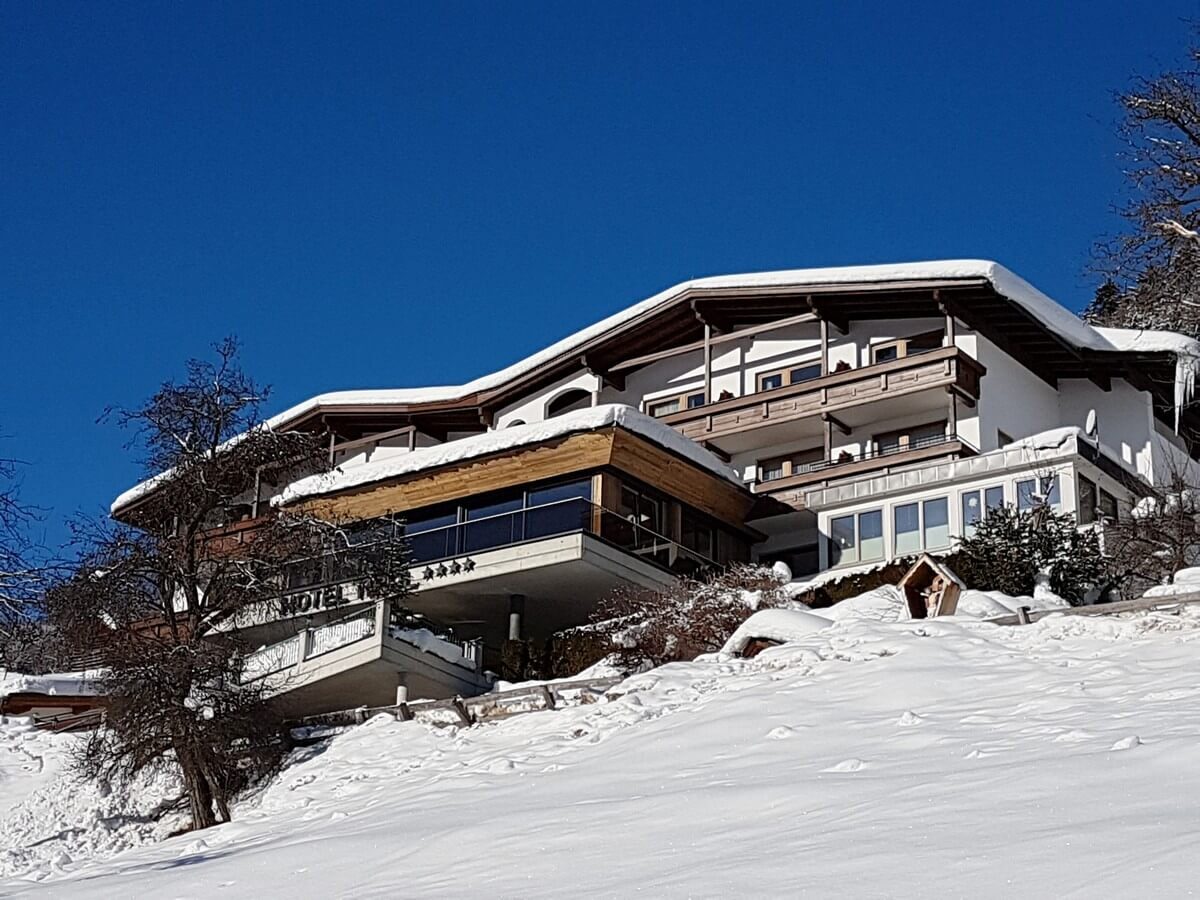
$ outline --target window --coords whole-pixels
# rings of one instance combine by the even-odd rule
[[[715,529],[712,525],[685,509],[681,516],[681,525],[680,544],[707,559],[716,559],[716,534]]]
[[[705,405],[705,395],[702,391],[653,401],[647,404],[648,415],[659,417],[671,414],[684,409],[693,409]]]
[[[517,496],[509,499],[483,502],[466,507],[465,517],[469,522],[463,529],[462,553],[502,546],[523,540],[523,516],[510,514],[521,511],[524,504],[523,497]]]
[[[961,496],[962,536],[968,538],[974,535],[978,524],[983,519],[983,512],[979,490],[963,492]]]
[[[947,499],[943,497],[924,501],[923,506],[923,523],[924,545],[925,549],[933,549],[948,546],[950,537]]]
[[[592,392],[582,389],[572,389],[563,392],[548,403],[546,409],[546,418],[552,418],[570,412],[590,407],[592,403]]]
[[[843,516],[832,519],[830,525],[831,565],[857,562],[858,558],[855,536],[855,523],[854,516]]]
[[[997,429],[997,447],[1002,448],[1014,442],[1013,439],[1007,432]]]
[[[946,438],[946,424],[945,420],[876,435],[873,440],[876,454],[883,455],[943,443]]]
[[[1058,475],[1052,475],[1016,482],[1017,508],[1021,511],[1028,511],[1040,506],[1059,507],[1061,500]]]
[[[941,329],[923,333],[905,338],[873,345],[871,349],[871,359],[873,363],[882,363],[928,351],[941,348],[944,340],[944,333]]]
[[[921,545],[919,514],[919,507],[917,503],[897,505],[894,510],[895,542],[895,555],[900,556],[912,554],[920,551]]]
[[[814,448],[789,455],[760,461],[759,466],[759,475],[760,481],[772,481],[813,470],[813,464],[824,460],[824,448]]]
[[[994,486],[981,490],[964,491],[961,495],[962,529],[962,537],[967,538],[973,536],[979,523],[993,510],[1002,508],[1004,504],[1004,491],[1003,486]]]
[[[790,384],[795,384],[821,377],[821,366],[819,363],[789,370]]]
[[[1116,498],[1105,490],[1099,489],[1099,497],[1098,508],[1100,515],[1105,522],[1111,523],[1115,523],[1119,521],[1119,515],[1118,504]]]
[[[1096,522],[1098,509],[1098,496],[1096,483],[1087,477],[1080,475],[1077,477],[1078,491],[1078,498],[1077,521],[1081,524],[1090,524]]]
[[[664,506],[663,501],[628,485],[622,483],[618,512],[623,518],[637,526],[659,535],[663,534]]]
[[[820,363],[811,364],[793,367],[786,370],[758,374],[758,391],[774,390],[788,384],[796,384],[818,378],[822,375],[822,368]]]
[[[861,561],[878,560],[884,558],[883,518],[881,509],[858,514],[858,538],[860,557]]]

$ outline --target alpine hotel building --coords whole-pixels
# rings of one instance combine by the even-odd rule
[[[385,600],[360,595],[352,583],[295,585],[275,608],[237,623],[257,647],[251,674],[276,678],[295,708],[308,712],[394,702],[398,686],[411,697],[479,693],[490,685],[484,670],[507,638],[540,637],[585,621],[598,599],[620,585],[662,586],[685,574],[740,561],[785,562],[799,581],[822,572],[872,566],[924,550],[947,551],[995,506],[1046,503],[1075,515],[1082,528],[1122,516],[1174,470],[1196,466],[1190,438],[1200,424],[1190,402],[1200,344],[1172,333],[1093,328],[1010,272],[992,261],[954,261],[707,277],[674,286],[505,369],[460,386],[324,393],[271,419],[277,429],[330,429],[333,470],[273,486],[231,511],[224,529],[233,536],[280,506],[356,522],[396,513],[406,519],[417,591],[406,603],[441,628],[395,628]],[[150,481],[114,501],[113,516],[131,519],[154,490]]]

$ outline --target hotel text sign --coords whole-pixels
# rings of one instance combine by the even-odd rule
[[[345,583],[331,585],[315,586],[309,589],[285,595],[280,598],[280,617],[287,617],[337,609],[361,600],[364,593],[358,585]]]

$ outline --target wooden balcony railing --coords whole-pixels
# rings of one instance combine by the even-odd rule
[[[804,470],[785,477],[761,481],[752,486],[756,493],[782,494],[818,484],[944,458],[957,458],[976,455],[978,451],[959,436],[940,436],[935,438],[927,438],[913,444],[889,450],[806,464]]]
[[[984,367],[957,347],[946,347],[878,364],[837,372],[796,384],[716,402],[666,415],[662,420],[693,440],[707,441],[761,427],[839,411],[851,407],[937,388],[955,388],[964,396],[977,399]]]

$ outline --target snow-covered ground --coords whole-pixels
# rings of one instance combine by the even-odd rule
[[[793,642],[746,661],[717,657],[663,667],[628,680],[600,705],[531,714],[463,731],[376,719],[302,755],[258,797],[241,805],[234,823],[97,860],[37,870],[42,879],[0,882],[0,896],[171,897],[667,896],[1184,896],[1200,885],[1200,856],[1194,853],[1195,798],[1200,777],[1200,609],[1115,618],[1049,617],[1031,626],[1004,628],[960,617],[914,622],[895,622],[895,597],[885,589],[836,608],[829,627],[797,628]]]

